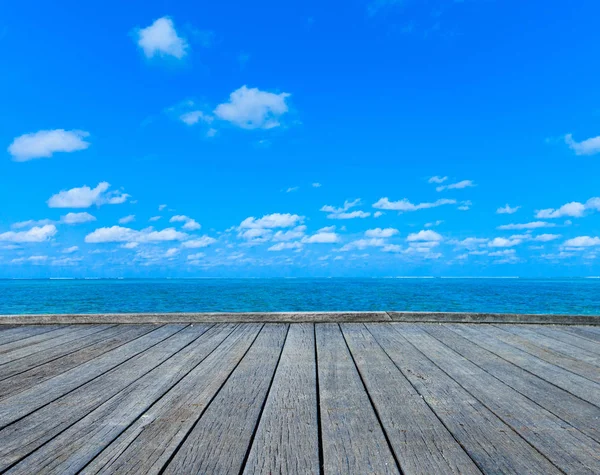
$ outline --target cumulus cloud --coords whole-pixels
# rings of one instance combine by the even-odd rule
[[[424,242],[439,242],[443,240],[443,237],[438,233],[432,230],[422,230],[417,233],[413,233],[409,234],[406,240],[409,242],[423,241]]]
[[[163,17],[154,21],[151,26],[137,30],[136,34],[138,46],[142,49],[146,57],[151,58],[155,56],[171,56],[180,59],[186,55],[189,47],[185,39],[179,36],[175,28],[172,20],[168,17]]]
[[[88,208],[93,205],[100,206],[106,204],[122,204],[131,196],[117,190],[108,192],[110,184],[106,182],[101,182],[94,189],[86,185],[78,188],[73,188],[69,190],[63,190],[56,194],[50,197],[47,203],[50,208]]]
[[[215,119],[212,116],[208,115],[203,112],[199,110],[194,110],[181,114],[179,117],[180,120],[186,124],[191,126],[199,122],[203,122],[209,124]]]
[[[247,88],[245,85],[230,94],[229,102],[223,103],[217,106],[214,113],[217,117],[245,129],[270,129],[281,125],[279,121],[282,115],[288,112],[288,106],[285,100],[291,95],[288,93],[283,93],[277,94],[259,90],[258,88]]]
[[[550,223],[542,221],[534,221],[536,222],[522,223],[514,223],[498,226],[497,229],[502,230],[515,230],[530,229],[534,229],[546,227],[554,227],[555,225],[554,223]]]
[[[447,185],[444,185],[436,187],[436,191],[441,192],[439,191],[454,189],[462,189],[477,186],[470,180],[462,180],[462,181],[455,183]]]
[[[62,252],[62,253],[66,254],[70,254],[78,251],[79,249],[79,247],[77,246],[71,246],[71,247],[63,249]]]
[[[539,210],[535,213],[537,218],[548,219],[567,217],[583,217],[586,210],[591,210],[600,211],[600,198],[594,197],[588,200],[585,204],[578,202],[571,202],[564,205],[557,209],[551,208]]]
[[[459,248],[474,249],[481,246],[486,245],[489,240],[490,239],[482,238],[469,237],[459,241],[450,241],[450,244],[454,244]]]
[[[48,260],[48,256],[42,255],[33,255],[33,256],[17,258],[11,260],[11,263],[16,263],[14,264],[27,262],[35,264],[40,264],[45,262]]]
[[[510,207],[508,203],[503,207],[501,207],[496,210],[497,215],[498,214],[513,214],[517,212],[520,208],[520,206],[512,207]]]
[[[576,155],[592,155],[600,153],[600,136],[594,137],[578,142],[573,139],[572,134],[567,134],[565,137],[565,143],[574,151]]]
[[[80,224],[89,222],[96,221],[96,218],[92,215],[86,212],[75,213],[71,212],[61,217],[60,222],[66,224]]]
[[[547,242],[555,240],[560,238],[562,236],[558,234],[542,234],[534,237],[533,238],[534,241],[543,242]]]
[[[317,243],[334,243],[339,242],[340,239],[337,233],[329,231],[324,231],[322,230],[310,236],[306,236],[302,239],[302,243],[310,244]]]
[[[268,251],[279,251],[295,249],[300,249],[303,247],[302,243],[298,242],[280,242],[278,243],[273,245],[268,248]]]
[[[580,236],[570,239],[566,240],[563,244],[564,247],[573,248],[580,248],[587,247],[600,246],[600,237]]]
[[[57,129],[55,130],[42,130],[37,132],[22,135],[14,139],[8,149],[14,161],[21,162],[39,158],[50,158],[54,153],[61,152],[72,152],[87,149],[90,144],[83,139],[89,136],[88,132],[77,130],[67,131],[63,129]]]
[[[366,237],[377,238],[388,238],[393,236],[399,233],[398,229],[390,228],[377,228],[373,229],[370,229],[364,232]]]
[[[48,224],[52,224],[56,223],[52,220],[48,219],[43,219],[39,220],[29,220],[18,222],[15,223],[10,226],[15,229],[19,229],[36,226],[44,226]]]
[[[321,183],[315,182],[313,184],[312,182],[312,187],[316,188],[320,188],[322,185]]]
[[[294,214],[284,213],[286,214],[274,213],[273,214],[265,215],[261,218],[249,217],[242,221],[239,227],[242,229],[261,229],[284,228],[296,226],[298,224],[303,222],[304,218],[305,217]]]
[[[371,206],[377,209],[391,210],[401,212],[408,212],[437,207],[445,205],[456,204],[456,200],[450,199],[440,199],[430,203],[425,202],[425,203],[414,204],[406,199],[403,199],[399,201],[391,201],[386,197],[379,200]]]
[[[425,227],[435,227],[440,225],[445,221],[441,220],[437,220],[434,222],[429,222],[425,224]]]
[[[201,237],[185,241],[182,243],[182,247],[190,249],[202,248],[207,247],[216,242],[216,239],[208,236],[201,236]]]
[[[338,208],[328,205],[323,206],[320,210],[329,213],[326,218],[333,219],[345,219],[364,218],[369,217],[371,213],[358,210],[354,211],[347,211],[350,209],[360,204],[361,200],[357,198],[356,200],[350,201],[346,200],[343,206]]]
[[[522,239],[516,238],[509,239],[505,238],[498,237],[493,239],[488,243],[489,248],[490,247],[512,247],[520,244],[524,241]]]
[[[342,247],[340,249],[341,252],[345,252],[355,250],[361,250],[365,249],[369,247],[383,247],[389,244],[387,242],[384,238],[370,238],[368,239],[359,239],[346,244]]]
[[[272,241],[290,241],[302,238],[305,234],[306,226],[302,225],[294,228],[290,230],[286,231],[278,230],[272,237]]]
[[[85,237],[85,243],[130,242],[147,243],[150,242],[175,241],[182,241],[188,238],[188,234],[178,231],[173,228],[167,228],[160,231],[156,231],[150,227],[140,231],[125,227],[117,226],[105,227],[97,229]]]
[[[178,222],[184,222],[182,228],[189,231],[192,231],[201,229],[201,225],[191,218],[187,216],[183,215],[175,215],[170,220],[171,223]]]
[[[57,234],[56,226],[51,224],[47,225],[34,227],[26,231],[22,231],[18,232],[12,231],[0,233],[0,242],[27,243],[35,243],[47,241]]]
[[[440,184],[446,181],[449,178],[446,176],[442,176],[444,177],[438,176],[432,176],[428,181],[428,183],[433,184],[431,183]]]
[[[128,215],[118,220],[119,224],[126,224],[135,221],[135,215]]]

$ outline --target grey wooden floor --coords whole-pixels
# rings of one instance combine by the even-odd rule
[[[11,473],[143,473],[262,474],[513,473],[600,473],[600,327],[584,326],[376,323],[320,323],[280,324],[241,323],[237,324],[77,325],[7,326],[0,328],[0,471]]]

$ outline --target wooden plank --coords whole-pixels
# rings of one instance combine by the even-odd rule
[[[342,330],[346,341],[384,428],[404,474],[432,474],[436,473],[473,474],[481,473],[475,464],[440,421],[421,396],[399,370],[379,345],[371,333],[361,324],[342,324]]]
[[[133,467],[140,473],[151,474],[158,474],[172,456],[236,366],[250,347],[263,325],[258,324],[241,324],[234,331],[219,347],[153,406],[149,409],[96,457],[81,473],[88,474],[124,473]]]
[[[550,348],[544,348],[519,335],[507,330],[503,327],[496,327],[500,331],[494,335],[500,340],[559,367],[563,368],[573,373],[581,376],[593,382],[600,383],[600,371],[598,367]]]
[[[562,330],[585,338],[591,341],[600,342],[600,332],[597,331],[597,327],[579,326],[571,326],[567,327],[561,327]]]
[[[204,326],[189,327],[189,333],[198,332],[198,337],[170,358],[118,393],[12,468],[9,473],[27,475],[33,472],[64,474],[76,474],[142,414],[194,369],[233,331],[235,325],[225,325],[208,329]]]
[[[64,356],[49,361],[19,373],[18,371],[27,367],[30,361],[26,358],[13,362],[10,367],[15,374],[8,378],[0,381],[0,400],[23,391],[67,371],[129,342],[155,329],[154,325],[117,325],[99,334],[95,334],[80,340],[96,341],[96,343],[90,344]],[[9,365],[0,372],[3,373],[8,372]],[[34,360],[35,355],[31,355]]]
[[[169,474],[216,473],[220,474],[239,473],[242,467],[276,368],[286,336],[288,324],[275,324],[263,327],[259,335],[240,363],[206,410],[165,469],[163,473]]]
[[[37,333],[35,335],[22,339],[8,343],[3,344],[0,348],[0,364],[11,360],[6,360],[12,352],[20,350],[29,347],[37,345],[41,343],[69,333],[79,329],[82,327],[75,325],[61,325],[47,332]]]
[[[108,325],[97,325],[91,326],[70,326],[66,328],[66,333],[39,343],[10,351],[0,356],[0,375],[2,375],[3,366],[20,359],[30,356],[35,356],[41,353],[40,359],[44,358],[44,354],[47,350],[62,346],[62,351],[65,351],[63,345],[69,343],[75,345],[78,339],[97,333],[108,328]]]
[[[474,344],[483,346],[490,351],[504,359],[526,370],[576,396],[595,405],[600,408],[600,384],[596,383],[530,354],[501,340],[504,332],[490,325],[463,325],[447,324],[445,327],[466,338]]]
[[[380,325],[366,324],[369,330],[398,367],[461,445],[484,473],[543,474],[561,473],[558,469],[485,406],[467,392],[464,388],[442,371],[404,338],[401,331],[395,331],[393,325]]]
[[[68,393],[141,353],[182,329],[185,325],[162,326],[153,331],[137,339],[59,375],[31,388],[0,401],[0,429],[25,416]]]
[[[507,325],[502,327],[503,330],[510,332],[530,342],[539,347],[555,352],[568,358],[587,363],[591,365],[600,366],[600,355],[587,351],[586,350],[564,342],[555,338],[549,337],[536,329],[528,326],[519,326]],[[598,368],[598,374],[600,377],[600,368]]]
[[[10,328],[9,326],[0,333],[0,349],[3,344],[15,342],[38,334],[40,334],[51,331],[60,327],[57,325],[18,325]]]
[[[532,328],[538,333],[544,334],[546,336],[551,338],[595,354],[600,356],[600,342],[596,341],[592,341],[584,337],[578,336],[566,331],[568,327],[546,326],[529,327]]]
[[[44,444],[82,418],[119,392],[145,375],[180,351],[207,329],[199,326],[193,328],[188,326],[110,371],[54,401],[10,425],[0,431],[0,471],[5,470]]]
[[[499,417],[560,469],[567,473],[598,473],[600,469],[600,444],[586,435],[576,430],[548,411],[484,371],[413,324],[407,324],[395,328],[410,342],[435,364]]]
[[[264,410],[257,429],[244,471],[245,474],[262,474],[266,475],[277,473],[295,475],[318,474],[320,465],[319,456],[319,438],[316,381],[314,324],[294,324],[290,328],[283,351]]]
[[[363,474],[396,474],[400,472],[387,441],[383,429],[378,420],[338,325],[334,324],[321,324],[316,327],[318,379],[320,402],[321,430],[323,453],[323,465],[325,474],[346,474],[350,473]]]
[[[490,351],[479,346],[453,332],[448,328],[437,325],[420,325],[419,328],[425,331],[444,344],[485,371],[541,406],[561,419],[592,438],[597,442],[600,442],[600,408],[593,405],[501,358]]]
[[[403,311],[401,312],[391,311],[387,312],[393,321],[407,323],[488,323],[513,324],[533,324],[588,325],[600,325],[600,315],[594,315],[524,314],[494,313],[449,312],[423,312]]]

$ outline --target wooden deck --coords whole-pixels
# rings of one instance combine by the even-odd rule
[[[44,473],[318,474],[559,473],[600,473],[600,326],[371,322],[356,323],[220,323],[0,325],[0,472],[31,474]]]

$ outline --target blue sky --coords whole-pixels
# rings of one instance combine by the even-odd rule
[[[0,277],[422,276],[587,276],[600,274],[600,38],[598,2],[455,0],[355,0],[348,2],[113,2],[5,2],[0,8],[0,143],[5,144],[0,161]]]

